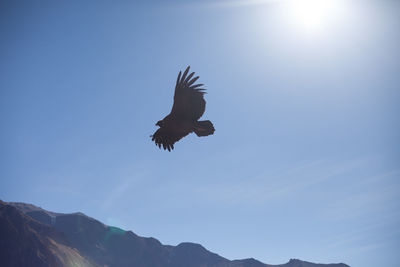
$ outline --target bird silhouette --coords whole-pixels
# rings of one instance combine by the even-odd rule
[[[156,125],[160,127],[151,137],[152,139],[159,148],[163,147],[166,150],[171,151],[174,147],[175,143],[187,135],[193,132],[198,136],[207,136],[213,134],[215,130],[211,121],[207,120],[199,121],[200,117],[205,113],[206,102],[204,98],[205,90],[207,89],[201,88],[204,84],[194,84],[199,78],[199,76],[193,77],[195,73],[193,72],[188,75],[191,66],[188,66],[182,76],[182,72],[180,70],[176,83],[174,97],[174,101],[171,112],[163,119],[157,122]]]

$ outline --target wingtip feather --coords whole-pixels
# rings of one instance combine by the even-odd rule
[[[180,83],[185,81],[186,79],[186,77],[189,71],[190,67],[189,65],[184,72],[180,81]]]
[[[177,87],[180,82],[180,80],[182,72],[180,71],[177,78],[176,85]]]
[[[195,77],[189,81],[188,82],[187,86],[189,86],[189,87],[193,85],[191,84],[194,84],[199,78],[199,76],[197,76]],[[193,73],[194,75],[194,72]]]
[[[192,72],[184,81],[185,84],[189,84],[188,83],[195,73],[196,72]]]

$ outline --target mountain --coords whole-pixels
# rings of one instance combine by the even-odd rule
[[[163,245],[157,239],[141,237],[130,231],[126,231],[119,228],[105,225],[100,222],[81,213],[63,214],[48,211],[30,204],[6,202],[0,201],[0,261],[4,267],[24,266],[43,267],[57,266],[64,267],[74,266],[97,267],[198,267],[314,267],[349,267],[345,264],[316,264],[293,259],[283,265],[267,265],[254,259],[230,260],[209,251],[199,244],[189,243],[182,243],[176,246]]]
[[[99,267],[99,265],[92,263],[87,259],[81,255],[79,251],[75,250],[64,234],[55,230],[54,228],[40,222],[24,214],[19,210],[11,205],[0,201],[0,258],[1,266],[8,266],[12,267],[25,266],[43,267],[54,266],[76,266]]]

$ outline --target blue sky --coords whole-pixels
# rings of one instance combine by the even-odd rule
[[[358,1],[345,0],[314,2],[310,0],[299,0],[300,6],[292,1],[0,1],[0,121],[2,128],[0,135],[0,198],[5,201],[27,202],[58,212],[83,212],[108,224],[131,230],[142,236],[153,236],[165,244],[175,245],[184,241],[200,243],[210,250],[230,259],[253,257],[269,264],[283,263],[292,258],[324,263],[343,262],[355,267],[397,266],[399,261],[400,231],[399,102],[400,66],[400,3],[394,0]],[[208,89],[205,118],[213,121],[217,132],[212,136],[201,138],[189,136],[177,143],[173,152],[160,151],[148,137],[156,130],[155,123],[170,112],[177,73],[189,64]]]

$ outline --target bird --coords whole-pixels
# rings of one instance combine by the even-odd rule
[[[214,134],[215,130],[213,123],[208,120],[198,121],[205,111],[206,103],[204,96],[206,89],[202,88],[205,84],[194,84],[199,78],[199,76],[193,77],[195,72],[188,74],[191,66],[188,66],[182,76],[182,71],[179,72],[176,83],[174,95],[174,100],[171,112],[161,120],[158,121],[155,125],[159,127],[155,133],[150,136],[158,147],[170,151],[174,149],[174,144],[184,137],[193,132],[200,137]]]

